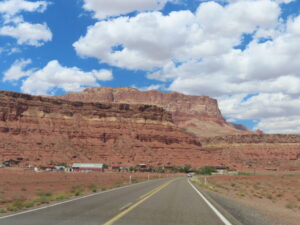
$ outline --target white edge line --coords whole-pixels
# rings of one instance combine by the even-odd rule
[[[219,218],[225,225],[232,225],[232,223],[230,222],[217,210],[205,197],[190,181],[188,178],[188,182],[192,187],[200,196],[212,210]]]
[[[105,193],[114,191],[127,188],[130,187],[142,184],[147,182],[156,181],[163,179],[166,179],[164,178],[159,178],[161,179],[156,179],[148,181],[148,180],[138,183],[126,185],[126,186],[116,188],[104,191],[98,192],[99,193],[90,194],[85,196],[79,197],[61,202],[60,202],[53,204],[37,208],[21,212],[5,216],[0,217],[0,220],[24,214],[49,208],[60,205],[75,201],[87,198],[94,196],[103,194]]]

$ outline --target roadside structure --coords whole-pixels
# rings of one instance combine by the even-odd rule
[[[148,164],[140,163],[142,164],[138,164],[136,167],[138,171],[143,172],[148,170],[149,169],[147,165]]]
[[[104,172],[104,166],[105,168],[104,164],[90,163],[73,163],[72,168],[75,171],[81,172],[79,171],[86,172],[96,171],[99,172]]]
[[[15,166],[19,165],[20,161],[11,159],[9,160],[5,161],[4,160],[3,165],[7,167]]]

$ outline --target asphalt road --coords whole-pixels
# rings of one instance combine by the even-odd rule
[[[49,207],[7,217],[0,217],[0,225],[102,225],[100,224],[109,225],[113,224],[126,225],[208,225],[234,225],[225,218],[216,209],[212,209],[209,205],[200,195],[195,188],[193,188],[186,178],[178,178],[176,179],[168,179],[154,180],[96,194],[90,196]]]

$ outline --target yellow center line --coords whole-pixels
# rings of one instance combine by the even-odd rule
[[[164,183],[164,184],[153,189],[145,194],[140,196],[138,199],[138,200],[141,199],[142,199],[149,195],[153,192],[154,192],[158,189],[165,184],[167,183]]]
[[[143,196],[146,196],[125,210],[121,212],[111,219],[102,225],[111,225],[120,219],[135,208],[142,203],[154,195],[174,181],[169,181],[152,190],[145,195]]]
[[[121,211],[122,211],[127,208],[134,203],[131,202],[127,204],[119,209]]]

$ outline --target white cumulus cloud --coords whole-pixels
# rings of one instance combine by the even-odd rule
[[[17,40],[17,44],[24,45],[40,46],[47,42],[52,40],[52,34],[50,30],[46,24],[34,24],[24,21],[22,14],[24,12],[29,12],[33,13],[36,12],[40,13],[44,12],[49,4],[49,2],[45,1],[37,1],[35,2],[23,0],[7,0],[0,2],[0,15],[2,18],[2,23],[0,23],[0,36],[8,36],[13,38]]]
[[[94,13],[94,17],[99,19],[103,19],[108,17],[117,16],[125,14],[136,11],[159,10],[163,8],[168,1],[175,1],[173,0],[108,0],[110,1],[104,0],[84,0],[84,3],[83,8],[88,11],[92,11]]]
[[[32,12],[36,12],[34,11],[40,12],[44,12],[49,4],[47,1],[35,1],[35,2],[23,0],[5,0],[1,2],[0,3],[0,13],[2,13],[9,16],[13,16],[23,11]]]
[[[116,66],[129,69],[139,69],[150,70],[157,67],[161,67],[173,61],[184,61],[217,55],[225,53],[232,49],[233,46],[240,44],[242,33],[253,33],[258,27],[266,29],[275,26],[280,12],[279,6],[274,2],[269,0],[253,2],[249,1],[238,2],[223,6],[215,2],[210,2],[202,3],[195,14],[189,11],[180,11],[172,12],[168,15],[164,15],[159,12],[153,12],[141,13],[134,17],[120,17],[110,20],[97,22],[95,25],[89,27],[86,35],[73,44],[78,54],[83,57],[93,57],[97,58],[101,61]]]
[[[5,72],[4,73],[3,81],[12,81],[21,79],[22,77],[29,76],[27,75],[31,73],[30,69],[29,71],[27,70],[26,69],[27,66],[33,62],[29,59],[26,60],[22,59],[20,60],[16,60],[10,68]]]
[[[22,77],[26,77],[20,89],[24,92],[36,95],[48,95],[54,94],[54,90],[58,88],[62,89],[67,92],[74,91],[80,91],[87,87],[98,87],[100,86],[97,81],[105,81],[113,79],[112,72],[109,70],[100,69],[102,70],[94,70],[87,72],[83,71],[76,67],[65,67],[60,64],[57,60],[53,60],[48,63],[44,68],[40,69],[36,69],[26,70],[25,68],[30,62],[30,60],[25,60],[21,61],[16,61],[9,70],[5,73],[5,80],[7,81],[16,80]]]
[[[25,22],[23,22],[16,25],[11,26],[5,25],[7,26],[0,27],[0,35],[5,36],[9,36],[15,38],[20,45],[25,44],[35,46],[40,46],[44,44],[46,42],[51,40],[52,38],[52,34],[49,28],[44,24],[33,24]]]

